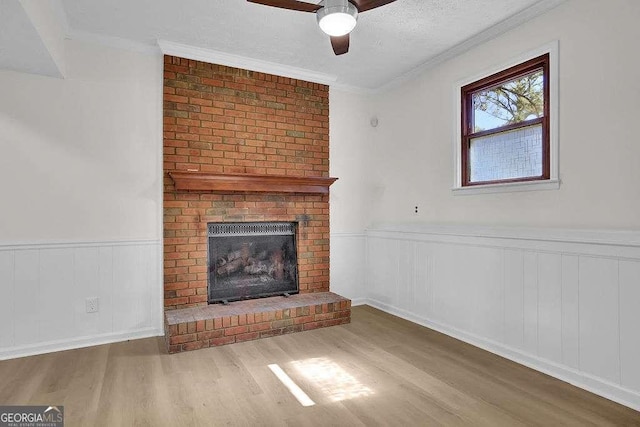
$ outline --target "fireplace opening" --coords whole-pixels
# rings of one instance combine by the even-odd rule
[[[208,223],[208,303],[222,302],[278,295],[295,294],[299,291],[296,243],[296,222],[258,222],[252,223],[245,222],[241,223]]]

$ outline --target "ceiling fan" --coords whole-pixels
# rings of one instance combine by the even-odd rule
[[[319,26],[324,32],[330,36],[332,47],[336,55],[341,55],[347,53],[349,49],[349,33],[355,28],[358,14],[373,9],[377,8],[396,1],[397,0],[323,0],[318,4],[314,4],[296,0],[247,0],[248,2],[297,11],[316,13]]]

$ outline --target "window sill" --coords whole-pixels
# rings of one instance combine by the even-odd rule
[[[463,187],[456,187],[452,188],[453,195],[468,195],[494,193],[513,192],[551,190],[557,190],[560,186],[560,181],[557,179],[551,179],[549,180],[539,181],[519,182],[471,186]]]

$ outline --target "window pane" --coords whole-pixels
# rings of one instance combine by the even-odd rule
[[[470,174],[470,182],[478,182],[542,176],[542,125],[538,124],[519,129],[471,139],[469,150]]]
[[[544,115],[544,85],[543,71],[542,69],[491,88],[485,89],[472,94],[473,110],[473,125],[474,133],[541,117]]]

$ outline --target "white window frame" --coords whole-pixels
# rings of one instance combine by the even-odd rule
[[[559,122],[558,118],[559,102],[559,92],[558,88],[559,74],[559,42],[556,40],[520,55],[504,63],[490,68],[474,76],[463,79],[455,83],[453,96],[455,109],[453,147],[455,155],[453,194],[457,195],[540,190],[551,190],[558,189],[560,185],[559,172]],[[467,85],[530,60],[549,53],[549,82],[550,86],[549,105],[549,116],[550,138],[549,142],[550,156],[550,178],[546,180],[487,184],[483,185],[462,186],[462,149],[461,120],[462,115],[461,96],[461,89]]]

